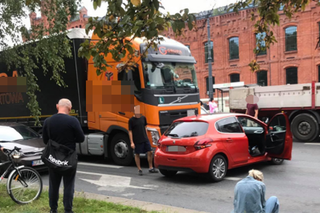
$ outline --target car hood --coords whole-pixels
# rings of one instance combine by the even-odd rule
[[[16,145],[16,147],[21,148],[21,152],[26,153],[35,153],[40,152],[45,149],[45,145],[43,142],[42,138],[34,138],[36,139],[22,140],[11,142],[4,142],[0,143],[0,145],[4,147],[6,149],[13,149]]]

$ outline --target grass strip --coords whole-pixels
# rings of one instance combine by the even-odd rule
[[[49,202],[48,191],[44,190],[41,195],[39,199],[29,204],[23,205],[16,204],[11,198],[7,192],[5,184],[0,184],[0,212],[3,213],[49,213],[50,211]],[[89,199],[82,197],[75,197],[73,204],[73,211],[76,213],[147,213],[147,211],[141,209],[123,205],[91,199]],[[63,196],[64,195],[60,195],[58,213],[64,213],[63,202],[62,204]],[[151,213],[156,213],[158,212],[152,211]]]

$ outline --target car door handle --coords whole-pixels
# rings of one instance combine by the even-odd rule
[[[234,141],[230,138],[227,138],[226,140],[227,142],[231,142]]]
[[[254,134],[262,134],[264,132],[260,130],[256,130],[255,132],[254,130]]]

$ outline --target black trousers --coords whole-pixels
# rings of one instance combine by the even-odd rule
[[[51,210],[57,210],[58,207],[59,191],[61,180],[63,177],[64,192],[63,201],[65,212],[70,212],[72,211],[74,192],[75,178],[76,172],[76,168],[70,171],[66,172],[59,172],[53,169],[49,169],[49,203]]]

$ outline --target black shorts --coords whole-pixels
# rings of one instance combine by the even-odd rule
[[[135,154],[148,153],[146,152],[152,151],[151,146],[149,141],[146,142],[135,144],[135,151],[134,149]]]

